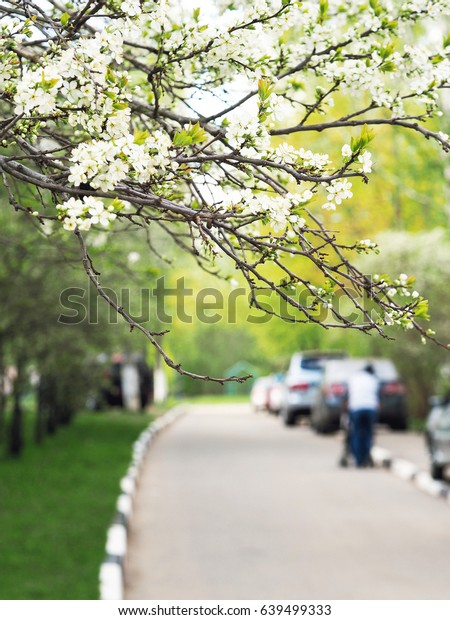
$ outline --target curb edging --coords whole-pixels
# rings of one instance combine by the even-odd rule
[[[124,592],[124,567],[128,543],[128,527],[133,508],[133,500],[143,462],[154,439],[159,432],[170,425],[186,411],[180,406],[176,406],[149,424],[148,428],[143,431],[133,445],[131,462],[125,475],[120,482],[120,492],[116,504],[116,511],[111,524],[107,532],[105,548],[106,556],[100,567],[99,576],[100,600],[123,600]]]
[[[374,446],[371,451],[371,455],[375,465],[389,470],[395,475],[401,479],[412,483],[420,490],[433,497],[441,497],[450,503],[450,487],[447,483],[436,480],[434,480],[428,472],[421,470],[418,466],[411,462],[401,458],[394,458],[388,450],[378,446]]]

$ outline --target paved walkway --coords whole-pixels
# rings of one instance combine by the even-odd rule
[[[341,447],[339,438],[318,436],[306,426],[287,429],[271,416],[251,414],[246,406],[196,407],[159,435],[148,455],[138,489],[130,532],[128,560],[125,573],[126,598],[136,600],[229,599],[448,599],[450,543],[449,529],[450,509],[445,502],[421,493],[413,486],[380,469],[368,470],[338,469],[337,462]]]

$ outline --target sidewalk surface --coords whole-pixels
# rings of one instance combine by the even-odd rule
[[[420,492],[415,486],[380,468],[369,469],[339,468],[337,464],[341,449],[342,436],[318,436],[305,425],[287,429],[273,416],[251,413],[248,405],[206,407],[197,405],[160,434],[152,446],[144,464],[135,499],[135,507],[130,525],[128,555],[125,571],[125,598],[133,600],[320,599],[448,599],[448,560],[450,556],[449,509],[447,503]],[[419,460],[427,470],[426,452],[420,436],[390,432],[380,427],[376,442],[390,451],[392,455]]]

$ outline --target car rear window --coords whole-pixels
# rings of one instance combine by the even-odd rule
[[[325,353],[320,355],[314,356],[309,357],[305,356],[301,358],[300,365],[301,368],[307,370],[322,370],[324,367],[326,362],[330,360],[342,360],[346,355],[341,353],[337,352],[335,353]]]
[[[374,360],[374,364],[375,372],[376,376],[382,381],[390,381],[398,379],[398,374],[393,363],[389,360]]]
[[[300,365],[301,368],[307,370],[318,370],[322,368],[323,366],[323,359],[319,358],[302,358]]]
[[[344,361],[339,361],[331,362],[327,363],[326,370],[327,377],[331,381],[347,381],[349,377],[354,373],[361,369],[362,365],[361,361],[349,360]]]
[[[370,360],[360,359],[348,359],[350,360],[335,361],[331,361],[326,364],[326,374],[330,381],[347,381],[350,376],[364,367]],[[393,381],[398,380],[398,374],[393,363],[389,360],[385,359],[376,359],[371,361],[375,370],[375,376],[381,381]]]

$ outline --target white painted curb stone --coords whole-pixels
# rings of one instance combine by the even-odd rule
[[[392,456],[390,452],[384,448],[378,446],[374,446],[371,451],[371,455],[373,460],[376,465],[387,467],[390,467],[392,460]]]
[[[398,458],[393,458],[389,451],[379,446],[374,446],[371,451],[372,459],[377,466],[386,467],[401,479],[408,481],[412,481],[418,489],[434,497],[444,497],[450,504],[450,487],[448,483],[436,480],[431,477],[429,473],[421,470],[413,463],[404,459]]]
[[[101,600],[119,600],[123,599],[123,582],[122,569],[119,564],[111,562],[105,562],[101,565],[100,572],[100,584]]]
[[[418,488],[423,491],[435,497],[444,496],[448,496],[448,486],[444,483],[433,479],[427,472],[421,471],[416,475],[415,479],[415,483]]]
[[[118,497],[116,505],[116,512],[113,522],[107,532],[105,549],[106,557],[100,568],[99,578],[100,600],[122,600],[124,595],[124,566],[127,552],[128,534],[128,524],[133,510],[133,499],[142,465],[149,448],[156,434],[171,424],[185,412],[180,406],[172,409],[162,416],[153,421],[148,428],[144,430],[133,445],[131,462],[126,474],[119,483],[121,493]]]
[[[392,472],[400,478],[404,480],[413,480],[415,476],[419,470],[417,466],[410,462],[403,459],[394,459],[391,465]]]

